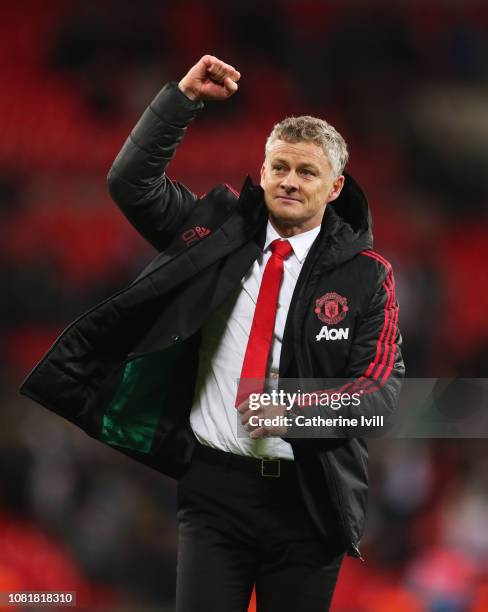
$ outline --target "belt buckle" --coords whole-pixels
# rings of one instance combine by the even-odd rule
[[[261,458],[261,477],[280,477],[280,459]],[[272,473],[269,472],[266,466],[270,467],[274,465],[274,470],[271,470]]]

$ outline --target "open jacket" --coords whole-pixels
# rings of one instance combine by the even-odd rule
[[[188,126],[204,104],[188,100],[173,82],[165,86],[145,111],[114,162],[107,178],[111,196],[135,228],[158,250],[158,254],[131,284],[87,311],[66,328],[22,384],[20,392],[82,428],[87,434],[172,477],[179,478],[190,462],[195,442],[189,423],[197,369],[202,326],[213,311],[239,287],[240,281],[262,250],[267,217],[262,189],[247,178],[240,195],[223,183],[199,198],[183,185],[166,177],[165,170]],[[371,218],[365,196],[354,180],[348,175],[341,196],[326,208],[320,232],[306,258],[295,288],[285,327],[280,364],[280,378],[353,378],[366,389],[359,411],[364,414],[387,413],[394,409],[404,372],[398,327],[398,312],[391,264],[372,250]],[[324,538],[338,532],[349,555],[360,557],[358,544],[363,532],[368,486],[366,441],[362,438],[349,437],[330,439],[286,439],[292,445],[302,492],[311,516]],[[348,329],[347,337],[319,338],[323,327]],[[311,405],[304,410],[314,415],[325,409]]]

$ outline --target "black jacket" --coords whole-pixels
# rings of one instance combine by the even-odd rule
[[[107,177],[112,198],[138,231],[160,252],[133,283],[88,311],[66,328],[21,386],[20,392],[77,425],[91,436],[168,475],[178,478],[188,466],[195,442],[189,423],[197,367],[201,327],[209,316],[235,289],[262,249],[267,218],[262,189],[246,179],[240,196],[224,184],[200,198],[164,173],[187,126],[204,104],[188,100],[173,83],[165,86],[140,119],[118,155]],[[397,321],[398,312],[390,263],[373,252],[370,215],[366,199],[358,185],[348,176],[340,197],[326,208],[320,234],[308,253],[294,292],[285,328],[280,365],[280,378],[353,378],[367,390],[360,411],[365,414],[388,413],[394,409],[404,372]],[[358,544],[363,532],[368,487],[366,442],[362,438],[287,440],[292,444],[305,504],[323,536],[339,533],[349,554],[359,556]],[[348,326],[348,338],[331,341],[316,340],[325,322],[329,329]],[[304,410],[313,415],[323,408],[311,407]]]

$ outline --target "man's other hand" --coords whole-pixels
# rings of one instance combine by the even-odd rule
[[[277,404],[273,404],[265,406],[261,405],[251,409],[249,399],[241,403],[237,408],[243,428],[249,433],[250,438],[254,439],[272,436],[285,436],[289,427],[285,424],[288,412],[285,406]],[[273,425],[264,423],[260,426],[252,427],[248,420],[254,415],[258,419],[272,419],[277,416],[279,423]]]
[[[179,89],[191,100],[214,101],[227,99],[237,91],[238,87],[237,82],[240,78],[240,73],[232,66],[211,55],[205,55],[195,64],[181,80],[178,85]]]

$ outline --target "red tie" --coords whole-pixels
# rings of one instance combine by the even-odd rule
[[[272,254],[266,265],[262,279],[242,368],[240,381],[236,399],[236,407],[249,398],[250,393],[262,393],[264,386],[264,380],[266,376],[267,365],[274,329],[279,291],[283,276],[284,260],[293,252],[289,241],[276,239],[270,245]]]

